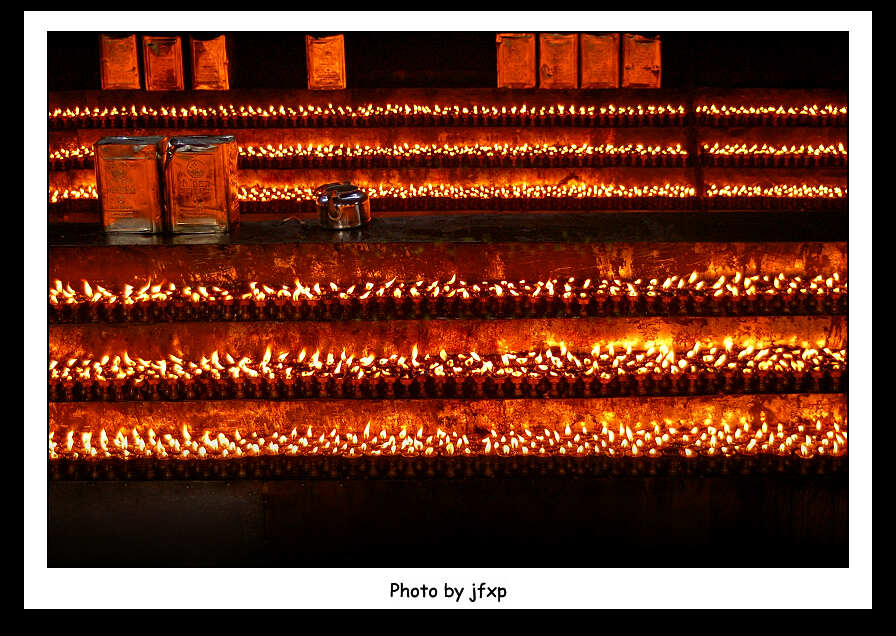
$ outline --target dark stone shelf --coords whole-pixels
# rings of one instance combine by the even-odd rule
[[[546,277],[613,277],[686,275],[692,271],[708,276],[721,272],[846,272],[847,213],[826,211],[798,212],[631,212],[482,214],[378,217],[366,228],[337,232],[321,229],[313,218],[245,223],[230,235],[106,235],[98,225],[76,224],[49,226],[49,280],[77,281],[84,279],[112,288],[149,279],[192,284],[232,286],[237,281],[331,281],[351,285],[360,281],[397,278],[404,280],[439,279],[456,275],[459,280],[542,280]]]
[[[774,465],[759,474],[638,473],[618,462],[620,476],[582,478],[564,471],[560,463],[545,474],[480,477],[433,478],[413,467],[413,461],[396,463],[396,477],[266,480],[248,478],[158,481],[104,481],[102,475],[83,474],[94,481],[50,481],[48,485],[48,564],[52,567],[148,566],[489,567],[718,567],[844,567],[848,565],[848,473],[837,470],[816,474],[814,461],[800,461],[809,472],[779,472]],[[411,465],[413,478],[400,471]]]
[[[839,211],[763,211],[669,212],[532,213],[499,215],[475,214],[391,217],[376,218],[365,228],[343,231],[330,231],[321,228],[316,219],[307,218],[278,221],[245,222],[231,234],[185,235],[172,236],[108,235],[96,224],[52,224],[48,231],[50,249],[61,247],[90,247],[156,245],[168,246],[191,245],[267,245],[301,243],[331,244],[434,243],[594,243],[646,241],[677,242],[836,242],[848,240],[848,213]]]
[[[603,478],[644,477],[661,475],[696,476],[754,475],[773,474],[799,476],[848,473],[848,460],[844,457],[817,457],[809,459],[772,456],[701,457],[689,458],[667,455],[660,457],[528,457],[369,457],[256,457],[222,460],[175,459],[169,460],[138,458],[132,459],[76,460],[62,459],[48,461],[48,478],[52,481],[174,481],[188,479],[210,481],[240,479],[285,480],[300,479],[330,480],[353,479],[400,479],[527,478],[563,475],[574,478]]]

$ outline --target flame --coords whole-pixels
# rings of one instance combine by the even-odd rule
[[[292,164],[311,162],[350,167],[356,160],[377,162],[386,161],[413,165],[420,162],[437,161],[453,165],[499,161],[510,162],[534,163],[582,161],[586,164],[624,157],[644,160],[659,157],[685,158],[689,153],[679,144],[662,146],[646,144],[608,144],[592,145],[588,143],[567,145],[549,144],[440,144],[376,146],[353,144],[314,143],[306,145],[285,145],[239,146],[238,153],[243,166]],[[83,145],[75,148],[59,148],[49,152],[47,161],[56,166],[81,166],[94,158],[94,147]]]
[[[404,185],[372,183],[358,185],[371,199],[484,200],[600,199],[616,198],[627,199],[657,198],[672,199],[689,199],[697,196],[696,188],[687,184],[642,185],[571,182],[563,185],[519,183],[507,186],[496,186],[477,184],[470,185],[451,183],[423,183]],[[832,184],[775,184],[769,186],[709,183],[701,196],[712,197],[768,197],[786,199],[798,198],[821,199],[843,199],[847,197],[847,186]],[[290,186],[255,184],[239,187],[237,197],[240,202],[266,203],[277,201],[314,202],[316,185],[298,184]],[[48,202],[53,204],[72,199],[99,199],[95,182],[70,187],[58,188],[50,186],[48,190]]]
[[[215,460],[259,456],[398,456],[415,457],[561,455],[618,457],[645,456],[651,458],[670,456],[690,457],[707,456],[782,455],[806,459],[818,456],[842,457],[848,454],[847,420],[824,412],[778,423],[774,431],[768,425],[768,413],[730,414],[718,419],[710,417],[699,420],[637,419],[614,413],[564,423],[535,432],[522,425],[518,431],[514,425],[471,438],[463,426],[439,426],[433,430],[420,426],[416,431],[386,423],[376,432],[368,421],[359,434],[351,425],[325,426],[307,425],[301,433],[298,426],[271,426],[244,433],[225,424],[210,428],[192,429],[190,425],[172,426],[163,423],[152,426],[144,424],[118,429],[111,437],[101,423],[95,428],[54,428],[48,432],[48,459],[130,459],[149,458],[165,460],[192,459]]]
[[[315,105],[285,104],[264,106],[255,104],[204,106],[179,106],[120,105],[111,107],[69,106],[55,108],[47,112],[50,123],[74,119],[78,124],[114,117],[122,121],[125,126],[146,125],[148,118],[164,118],[163,125],[170,125],[180,121],[196,125],[212,119],[223,124],[256,118],[274,120],[274,125],[289,125],[303,119],[302,126],[343,124],[373,118],[381,118],[399,125],[420,123],[425,120],[456,121],[488,125],[503,122],[510,115],[514,121],[528,122],[552,117],[567,125],[576,125],[576,118],[624,118],[651,119],[658,116],[670,116],[680,122],[690,111],[684,104],[590,105],[558,104],[554,105],[532,104],[497,105],[479,104],[471,106],[456,104],[387,104],[358,105]],[[768,115],[785,121],[799,117],[847,117],[848,106],[831,104],[773,105],[703,105],[696,106],[694,112],[703,119],[718,120],[737,115],[761,116]]]
[[[524,377],[534,385],[543,379],[575,381],[588,376],[611,378],[634,374],[636,379],[648,373],[658,378],[675,376],[687,368],[689,373],[714,375],[720,369],[747,376],[760,372],[794,374],[842,372],[846,370],[847,350],[783,345],[764,348],[757,352],[754,343],[748,342],[739,347],[729,336],[721,345],[698,341],[686,351],[678,352],[666,343],[653,343],[645,351],[635,351],[630,343],[595,343],[589,354],[572,352],[564,343],[537,351],[523,352],[506,351],[488,355],[475,352],[450,354],[443,349],[436,355],[419,352],[416,344],[409,355],[370,355],[356,359],[354,354],[315,351],[307,361],[305,348],[297,356],[285,351],[272,363],[272,347],[268,345],[261,356],[225,353],[223,364],[217,350],[195,359],[170,355],[160,360],[132,359],[127,352],[113,358],[105,354],[100,360],[71,358],[66,361],[51,359],[48,366],[48,381],[66,387],[77,385],[103,387],[119,381],[135,383],[180,382],[185,386],[207,381],[217,383],[228,377],[276,381],[297,375],[325,380],[332,378],[346,380],[370,374],[373,378],[405,378],[422,382],[426,377],[453,378],[491,378],[500,383],[514,377]],[[676,358],[688,361],[687,366],[673,364]]]
[[[176,122],[199,124],[212,119],[224,125],[242,120],[248,122],[258,118],[273,120],[273,125],[294,125],[302,119],[302,126],[342,124],[375,118],[387,118],[398,124],[437,120],[490,125],[503,122],[510,115],[515,119],[526,122],[541,121],[550,116],[575,125],[577,118],[613,118],[630,117],[648,119],[660,116],[670,116],[679,122],[687,112],[686,106],[671,104],[623,105],[609,104],[604,106],[563,104],[549,105],[520,104],[511,106],[478,104],[471,107],[459,104],[392,104],[360,105],[314,105],[286,104],[262,106],[253,104],[205,106],[177,106],[121,105],[110,108],[71,106],[56,108],[48,112],[49,122],[73,120],[80,124],[115,117],[126,126],[151,123],[152,119],[162,118],[161,125],[172,125]]]
[[[48,290],[48,302],[56,308],[69,307],[76,310],[82,306],[113,309],[120,306],[124,312],[152,305],[199,306],[233,305],[238,298],[246,303],[262,306],[271,301],[298,305],[336,298],[348,306],[354,301],[364,304],[373,296],[382,297],[388,289],[398,302],[406,295],[418,300],[437,299],[442,295],[470,302],[492,299],[499,300],[509,295],[511,300],[537,300],[545,289],[550,297],[562,285],[562,302],[572,305],[573,300],[580,305],[626,296],[630,301],[687,298],[709,286],[711,281],[700,278],[696,270],[687,277],[679,275],[629,281],[589,278],[580,284],[575,278],[512,282],[508,280],[471,282],[459,281],[455,274],[447,281],[399,281],[395,278],[381,284],[368,281],[365,285],[356,282],[345,288],[333,281],[308,287],[296,280],[293,285],[248,283],[247,287],[224,289],[214,285],[200,285],[194,293],[192,286],[181,286],[163,281],[153,285],[151,279],[136,290],[134,284],[125,284],[119,292],[109,290],[101,285],[84,280],[80,290],[56,280]],[[839,298],[848,294],[848,281],[837,272],[814,275],[757,274],[749,275],[737,270],[732,277],[722,276],[711,284],[715,299],[762,296],[768,299],[779,297],[786,299],[795,294],[821,299],[831,296]]]

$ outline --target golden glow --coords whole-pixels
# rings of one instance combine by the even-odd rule
[[[315,156],[321,157],[384,156],[394,157],[433,156],[489,156],[493,155],[511,157],[519,156],[588,155],[616,155],[620,154],[653,155],[663,154],[678,155],[687,155],[687,151],[678,144],[674,146],[658,146],[638,144],[627,144],[623,145],[603,144],[595,146],[590,144],[577,145],[529,144],[516,145],[506,144],[443,145],[431,144],[412,144],[405,143],[391,146],[350,146],[339,144],[318,145],[310,144],[303,147],[301,144],[294,146],[273,145],[240,147],[240,154],[245,156],[268,157]]]
[[[701,156],[705,164],[716,166],[798,167],[813,167],[842,166],[846,164],[848,153],[843,143],[816,146],[801,144],[795,144],[778,146],[765,144],[729,144],[721,145],[717,142],[713,144],[703,144]]]
[[[487,124],[520,122],[524,125],[529,122],[569,124],[580,118],[617,121],[621,118],[650,119],[657,117],[672,118],[672,122],[682,120],[686,112],[685,106],[668,104],[585,106],[570,104],[540,105],[520,104],[516,105],[388,104],[369,104],[355,107],[348,105],[221,105],[205,107],[193,105],[188,107],[164,106],[157,108],[149,106],[75,107],[58,108],[48,112],[49,122],[99,123],[106,119],[110,124],[129,125],[158,123],[166,126],[181,121],[194,125],[211,123],[226,125],[270,119],[271,125],[354,125],[361,120],[376,125],[421,123],[425,121],[436,123]]]
[[[661,198],[683,199],[695,197],[695,188],[686,185],[674,184],[641,186],[606,184],[538,185],[521,184],[509,186],[426,184],[403,186],[378,185],[374,186],[360,186],[371,198],[394,199],[400,200],[417,198],[451,200],[505,200],[516,199],[539,200],[558,198],[574,199],[601,198],[635,199],[656,197]],[[839,186],[795,184],[765,186],[751,185],[728,185],[708,184],[705,197],[750,197],[842,199],[847,197],[847,188]],[[256,185],[240,186],[238,195],[239,201],[254,202],[291,201],[313,201],[314,185],[278,186]],[[98,199],[98,194],[94,184],[87,184],[71,188],[49,188],[49,204],[69,199]]]
[[[531,161],[542,159],[587,159],[628,155],[637,158],[664,156],[686,157],[688,153],[679,143],[674,146],[659,146],[639,144],[603,144],[599,145],[583,144],[560,145],[548,144],[484,144],[462,145],[413,144],[406,143],[387,146],[328,144],[239,146],[240,157],[252,160],[319,159],[334,163],[356,159],[371,159],[384,158],[399,161],[411,161],[423,159],[440,159],[445,161],[471,159],[503,159]],[[775,158],[800,158],[804,159],[825,157],[846,158],[848,153],[843,142],[828,145],[796,144],[778,146],[766,144],[718,144],[702,144],[702,154],[717,157],[744,157],[767,156]],[[94,150],[92,146],[53,149],[49,154],[47,160],[61,162],[94,157]]]
[[[839,186],[795,184],[764,186],[754,185],[729,185],[707,184],[706,197],[759,197],[782,198],[810,198],[841,199],[847,197],[847,188]]]
[[[297,380],[303,383],[298,389],[305,396],[312,395],[314,381],[323,392],[331,379],[340,383],[332,389],[332,396],[341,396],[347,385],[353,390],[373,392],[394,390],[396,379],[410,393],[440,396],[449,380],[459,387],[470,380],[469,392],[482,393],[487,380],[496,392],[518,391],[525,382],[524,392],[557,394],[560,381],[574,384],[580,381],[594,387],[620,380],[640,390],[649,384],[658,390],[674,381],[674,392],[696,392],[698,383],[709,384],[709,390],[731,390],[739,383],[757,383],[757,390],[779,390],[778,384],[788,378],[820,384],[831,378],[837,388],[847,365],[847,350],[818,347],[736,345],[730,337],[719,343],[699,341],[687,351],[676,351],[674,347],[660,343],[640,352],[623,343],[596,343],[590,352],[573,353],[563,343],[537,351],[492,354],[439,352],[420,354],[416,346],[409,353],[385,355],[367,351],[346,352],[274,351],[270,344],[262,355],[254,352],[211,352],[194,360],[173,352],[166,359],[148,360],[135,354],[105,355],[100,359],[86,358],[50,359],[47,380],[60,399],[76,399],[72,391],[78,386],[83,399],[121,399],[108,393],[108,389],[141,391],[144,399],[165,399],[167,394],[159,392],[161,382],[178,397],[187,398],[193,389],[223,392],[219,397],[241,397],[247,381],[253,391],[293,391]]]
[[[702,146],[703,153],[715,155],[771,155],[775,156],[792,155],[806,155],[819,156],[824,155],[847,156],[847,151],[843,143],[840,142],[836,144],[814,146],[806,145],[777,146],[765,144],[760,145],[755,143],[751,145],[743,144],[736,145],[730,144],[720,145],[716,143],[712,145],[706,144]]]
[[[804,120],[822,119],[826,121],[833,119],[838,122],[844,122],[848,114],[848,109],[846,105],[836,105],[828,104],[820,106],[816,104],[795,106],[773,105],[750,106],[744,105],[720,105],[713,104],[696,106],[695,112],[700,121],[725,123],[734,118],[762,118],[763,123],[799,123]]]
[[[94,147],[82,145],[82,146],[66,148],[60,148],[49,152],[48,159],[50,161],[62,161],[70,159],[79,159],[87,157],[94,157]]]
[[[686,157],[688,153],[680,144],[665,146],[638,144],[626,144],[622,145],[606,144],[597,145],[585,144],[558,145],[550,144],[474,144],[470,145],[428,144],[413,144],[406,143],[387,146],[328,144],[239,146],[239,155],[247,165],[275,163],[279,160],[318,160],[331,164],[346,163],[354,159],[405,162],[432,160],[461,163],[474,161],[485,162],[496,160],[545,163],[551,160],[580,160],[586,163],[590,161],[616,157],[643,160],[666,156],[675,157]],[[60,148],[49,153],[48,160],[63,163],[68,160],[78,160],[95,156],[91,146],[81,146],[74,148]]]
[[[49,203],[53,204],[64,200],[75,199],[98,199],[98,193],[95,184],[88,184],[71,188],[60,189],[51,187],[49,189]]]
[[[554,123],[562,124],[589,123],[624,123],[628,119],[662,123],[681,123],[689,112],[685,105],[664,104],[587,106],[571,104],[537,105],[526,104],[504,105],[415,104],[319,105],[270,105],[256,104],[204,106],[138,106],[133,104],[108,107],[71,106],[48,111],[49,122],[82,124],[89,122],[124,126],[184,123],[191,125],[237,125],[241,122],[256,122],[269,121],[268,125],[355,125],[359,124],[394,125],[429,123],[439,124]],[[752,105],[711,104],[697,106],[694,112],[703,122],[723,122],[734,117],[760,117],[772,123],[786,123],[817,119],[828,121],[844,122],[848,112],[847,105],[784,105],[780,104]]]
[[[367,456],[450,457],[596,456],[617,457],[783,456],[807,459],[817,456],[845,457],[848,446],[847,420],[828,415],[787,422],[774,421],[764,410],[756,414],[701,420],[659,420],[631,421],[624,417],[596,421],[592,418],[559,428],[531,427],[524,421],[504,431],[490,430],[486,433],[473,433],[464,429],[390,426],[374,427],[368,422],[365,426],[322,427],[303,423],[265,430],[225,427],[197,430],[187,424],[177,427],[162,424],[147,424],[107,431],[100,425],[94,428],[61,428],[48,432],[48,459],[104,459],[221,460],[263,456],[323,456],[358,457]]]
[[[120,319],[128,320],[135,308],[168,310],[181,311],[186,316],[196,308],[235,307],[235,318],[242,307],[314,307],[327,302],[349,309],[363,309],[373,304],[391,303],[397,310],[404,306],[411,310],[418,306],[449,313],[463,307],[484,306],[493,311],[533,310],[537,303],[551,301],[562,303],[570,313],[593,307],[596,311],[634,307],[643,300],[646,311],[657,312],[699,303],[708,308],[721,303],[744,299],[741,309],[749,311],[752,301],[817,302],[829,298],[838,301],[848,295],[848,280],[837,272],[813,276],[759,275],[746,276],[741,272],[708,280],[693,272],[689,275],[677,275],[651,279],[641,278],[632,280],[587,278],[548,279],[543,281],[494,281],[468,282],[453,276],[446,280],[358,282],[342,286],[333,281],[271,285],[255,282],[227,289],[214,285],[195,284],[179,286],[172,282],[150,280],[111,291],[98,283],[84,280],[74,285],[56,280],[48,292],[48,303],[56,310],[102,309],[106,317],[115,317],[115,310],[121,307]]]
[[[375,186],[360,186],[372,198],[385,198],[404,199],[421,197],[426,198],[461,200],[468,199],[488,200],[501,199],[595,198],[619,197],[624,198],[654,197],[673,198],[685,198],[694,196],[695,188],[686,185],[632,186],[608,184],[579,184],[558,186],[521,184],[512,186],[462,185],[425,183],[420,185],[398,186],[381,185]],[[287,200],[312,201],[314,187],[309,185],[297,185],[289,187],[255,185],[240,188],[240,199],[246,201],[282,201]]]

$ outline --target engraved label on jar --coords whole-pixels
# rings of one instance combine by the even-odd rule
[[[137,189],[134,185],[139,167],[134,161],[120,160],[106,163],[103,173],[104,199],[104,205],[108,209],[110,218],[114,220],[122,218],[132,218],[137,216],[137,210],[140,206],[137,195]]]
[[[611,33],[602,35],[582,34],[581,39],[581,59],[580,63],[581,71],[581,89],[619,88],[619,60],[620,38],[619,33]]]
[[[104,90],[140,89],[140,82],[138,66],[136,36],[117,37],[106,35],[100,35],[101,61],[101,85]]]
[[[145,82],[147,90],[183,90],[183,73],[180,37],[158,37],[144,36],[144,60]]]
[[[169,226],[172,232],[179,234],[217,232],[226,232],[239,223],[238,205],[236,199],[236,165],[237,147],[233,136],[182,136],[169,139],[165,164],[166,197],[168,202]]]
[[[310,36],[306,36],[306,53],[308,76],[308,88],[314,90],[345,90],[346,84],[344,42],[344,36],[339,35],[317,38]]]
[[[218,199],[217,184],[215,170],[215,159],[213,154],[204,155],[196,153],[175,162],[176,183],[175,198],[180,217],[189,219],[208,216],[210,213],[215,214],[217,209],[221,207]]]
[[[192,64],[193,76],[193,88],[197,90],[229,90],[228,62],[225,35],[216,38],[208,40],[191,39]]]
[[[622,85],[625,89],[629,87],[640,88],[660,88],[661,78],[661,45],[659,37],[653,38],[647,38],[639,35],[625,34],[623,38],[623,78]]]
[[[549,89],[573,89],[578,87],[578,34],[558,34],[542,33],[539,37],[540,46],[539,87]]]
[[[498,88],[534,88],[536,81],[535,46],[535,34],[517,33],[513,34],[496,34],[498,84]]]
[[[98,141],[95,146],[95,164],[97,187],[104,226],[107,232],[134,232],[153,233],[161,231],[163,209],[159,166],[161,137],[107,137]]]

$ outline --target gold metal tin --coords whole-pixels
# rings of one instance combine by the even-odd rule
[[[342,90],[346,88],[345,54],[344,47],[344,35],[337,35],[317,38],[307,35],[305,39],[308,80],[308,88],[312,90]]]
[[[107,232],[134,232],[151,234],[162,232],[164,211],[160,169],[165,137],[106,137],[97,141],[94,147],[96,180],[104,227]]]
[[[192,69],[192,86],[194,90],[229,90],[229,65],[225,34],[212,39],[205,40],[190,38]]]
[[[184,86],[181,41],[179,36],[171,37],[143,36],[144,76],[146,90],[157,91],[183,90]]]
[[[661,82],[661,45],[659,37],[649,38],[638,35],[624,34],[622,38],[623,45],[622,49],[623,71],[622,84],[623,88],[660,88]]]
[[[579,38],[578,34],[568,34],[540,33],[539,38],[539,87],[546,89],[574,89],[578,87],[578,56]]]
[[[119,37],[100,34],[101,88],[105,90],[140,90],[140,78],[138,64],[137,40],[135,34]]]
[[[496,35],[497,57],[497,88],[534,88],[536,83],[536,50],[535,35],[531,33],[501,33]]]
[[[183,136],[170,138],[166,154],[164,168],[166,201],[168,216],[168,227],[174,234],[208,233],[221,233],[228,232],[239,224],[239,214],[237,170],[238,149],[234,136]]]
[[[619,88],[620,35],[615,33],[600,35],[582,34],[580,41],[580,68],[581,78],[580,87],[584,89],[596,89]]]

